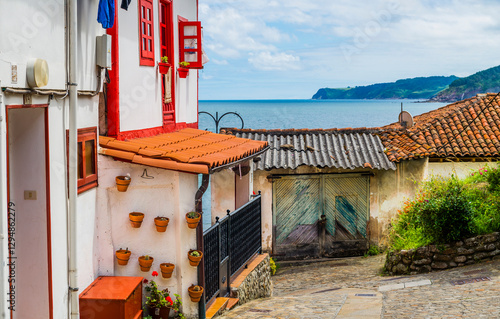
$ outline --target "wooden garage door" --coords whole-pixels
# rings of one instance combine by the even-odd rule
[[[274,209],[273,222],[275,229],[275,239],[274,252],[289,257],[312,257],[322,255],[332,255],[335,248],[334,242],[365,239],[367,234],[367,225],[369,214],[369,177],[360,175],[333,175],[324,175],[283,176],[273,182],[273,199]],[[318,222],[323,214],[326,218],[326,230],[323,247],[319,247],[320,237]]]

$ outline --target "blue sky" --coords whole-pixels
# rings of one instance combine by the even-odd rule
[[[500,1],[488,0],[386,0],[357,0],[199,0],[199,17],[204,31],[204,48],[210,60],[200,72],[199,95],[200,100],[261,99],[308,99],[321,87],[344,87],[394,81],[398,79],[422,76],[445,75],[467,76],[481,70],[500,65],[500,19],[496,16],[500,10]]]

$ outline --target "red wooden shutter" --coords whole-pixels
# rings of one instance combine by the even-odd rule
[[[140,46],[140,65],[150,66],[154,66],[154,38],[153,15],[153,5],[152,0],[139,0],[139,20]]]
[[[203,68],[202,61],[202,52],[201,29],[201,22],[197,21],[179,21],[179,29],[180,51],[180,61],[190,62],[188,68],[196,68],[200,69]]]

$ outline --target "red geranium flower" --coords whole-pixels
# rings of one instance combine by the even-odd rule
[[[148,282],[148,280],[146,279],[144,279],[143,283],[147,284]]]
[[[153,271],[152,273],[152,277],[153,275],[154,277],[158,276],[158,272],[157,271]]]
[[[170,296],[167,296],[165,299],[170,306],[173,305],[173,302]]]

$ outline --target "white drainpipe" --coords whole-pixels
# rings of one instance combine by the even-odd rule
[[[69,123],[69,193],[68,216],[68,278],[69,282],[70,314],[70,318],[75,319],[79,319],[79,309],[77,279],[77,222],[76,218],[77,214],[77,167],[78,163],[77,156],[77,97],[77,58],[77,0],[68,0],[69,15],[68,13],[69,41]]]

